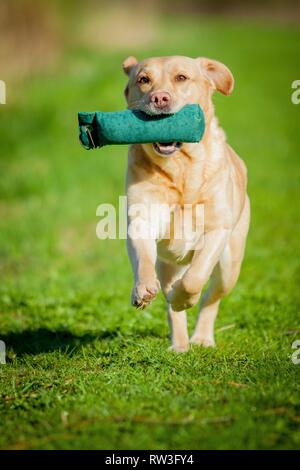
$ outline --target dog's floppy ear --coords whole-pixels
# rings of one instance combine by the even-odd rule
[[[202,57],[198,58],[198,62],[203,73],[212,83],[216,89],[225,95],[229,95],[232,93],[234,85],[234,78],[230,70],[222,63],[215,60],[210,59]]]
[[[123,62],[122,66],[125,73],[125,74],[129,75],[131,70],[138,62],[136,58],[132,56],[128,56]]]

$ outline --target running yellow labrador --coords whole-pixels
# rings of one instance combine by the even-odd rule
[[[129,150],[127,181],[128,213],[128,250],[134,273],[134,285],[132,293],[132,304],[138,308],[144,308],[153,300],[161,286],[167,302],[173,350],[179,352],[188,351],[190,342],[207,347],[214,346],[214,324],[221,298],[236,285],[244,253],[250,218],[250,207],[247,192],[247,171],[243,162],[226,141],[226,136],[215,117],[212,96],[216,90],[228,96],[232,91],[234,84],[233,75],[225,65],[217,61],[205,58],[191,58],[180,56],[148,58],[140,62],[129,56],[122,65],[129,78],[125,93],[129,108],[141,110],[149,114],[176,113],[186,104],[199,103],[204,111],[206,126],[203,138],[199,143],[176,142],[132,145]],[[186,206],[191,207],[192,219],[196,216],[193,208],[199,205],[203,207],[203,224],[193,223],[197,230],[194,239],[174,236],[174,230],[165,228],[175,214]],[[202,289],[209,279],[210,283],[202,299],[199,318],[193,335],[189,340],[185,310],[199,302]],[[138,226],[144,228],[144,236],[132,236],[138,218]],[[165,210],[151,211],[151,207],[161,207]],[[141,213],[135,207],[149,208]]]

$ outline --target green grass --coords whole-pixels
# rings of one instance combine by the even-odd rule
[[[299,366],[291,362],[291,343],[300,337],[300,245],[299,241],[300,175],[299,107],[291,104],[291,82],[300,77],[299,32],[282,26],[215,21],[181,20],[174,18],[151,48],[105,53],[74,45],[55,72],[32,77],[21,88],[8,89],[8,105],[0,107],[0,257],[0,338],[7,344],[7,364],[0,366],[0,447],[18,449],[139,448],[260,449],[300,448],[300,421]],[[120,67],[123,57],[136,52],[139,57],[160,54],[206,55],[223,61],[231,67],[236,79],[236,89],[231,98],[215,96],[217,113],[232,145],[245,161],[249,171],[249,189],[252,205],[252,221],[242,273],[237,287],[222,304],[216,327],[217,350],[193,349],[188,354],[178,355],[167,351],[169,343],[164,301],[161,295],[150,308],[142,312],[132,309],[129,302],[132,278],[124,241],[101,241],[96,238],[96,207],[103,202],[116,204],[124,189],[127,149],[121,146],[88,153],[78,145],[76,111],[100,109],[109,110],[122,109],[125,80]],[[190,328],[194,325],[197,312],[194,307],[189,313]],[[225,325],[235,325],[223,331]]]

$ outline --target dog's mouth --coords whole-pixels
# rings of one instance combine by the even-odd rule
[[[180,149],[182,145],[182,142],[167,142],[165,143],[157,142],[152,144],[154,149],[158,154],[166,156],[174,153]]]

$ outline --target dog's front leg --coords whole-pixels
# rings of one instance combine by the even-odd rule
[[[155,240],[149,239],[133,239],[128,234],[127,243],[127,249],[131,262],[134,275],[134,286],[132,292],[132,305],[141,309],[145,308],[154,298],[159,291],[160,285],[155,272],[156,252],[156,244]]]
[[[204,241],[204,245],[202,249],[195,252],[190,266],[182,278],[174,283],[168,299],[174,311],[180,311],[189,308],[197,303],[200,297],[202,289],[208,280],[225,247],[229,234],[229,229],[217,229],[205,234]]]

